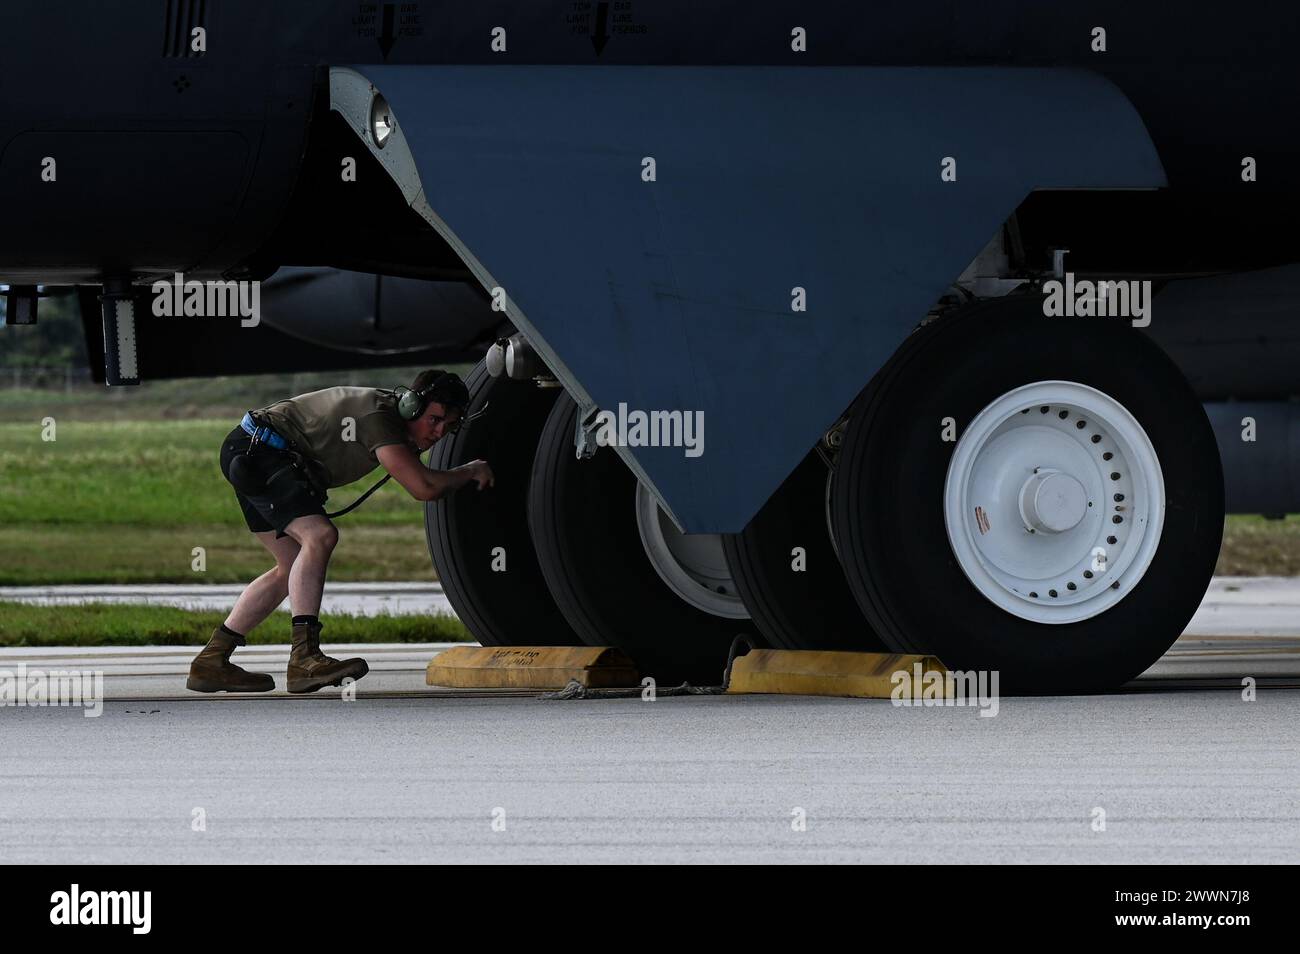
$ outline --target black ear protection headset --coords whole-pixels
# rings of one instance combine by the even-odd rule
[[[404,420],[408,421],[417,419],[432,401],[431,387],[427,387],[419,391],[415,391],[400,386],[392,392],[397,399],[396,405],[399,416]]]
[[[393,394],[396,398],[396,409],[399,416],[406,421],[416,420],[424,413],[430,403],[436,402],[444,405],[448,411],[459,410],[462,416],[446,428],[448,434],[457,433],[463,425],[468,424],[482,416],[487,409],[487,405],[473,415],[466,415],[469,401],[468,389],[457,375],[447,372],[441,372],[430,382],[418,391],[403,387],[394,388]]]
[[[431,381],[418,391],[403,387],[394,388],[398,415],[405,421],[417,420],[432,402],[442,403],[449,410],[456,409],[464,413],[468,404],[468,391],[458,376],[447,372],[441,372]],[[461,420],[448,429],[452,433],[459,429]]]

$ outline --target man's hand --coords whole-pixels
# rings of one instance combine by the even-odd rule
[[[494,486],[494,475],[485,460],[475,460],[446,471],[433,470],[424,465],[414,451],[404,445],[392,444],[381,446],[375,450],[376,457],[385,468],[415,499],[423,501],[434,501],[471,482],[476,482],[479,489]]]
[[[486,487],[494,486],[494,475],[486,460],[476,459],[460,466],[454,470],[462,470],[468,472],[471,480],[477,482],[480,491]]]

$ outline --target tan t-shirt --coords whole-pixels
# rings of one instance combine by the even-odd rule
[[[312,392],[277,402],[252,413],[296,445],[296,449],[312,461],[313,478],[326,488],[340,487],[363,477],[380,465],[374,450],[389,444],[408,444],[418,455],[418,448],[410,442],[405,423],[397,414],[395,398],[390,390],[360,387],[340,386]]]

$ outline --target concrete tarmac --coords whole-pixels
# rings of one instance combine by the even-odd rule
[[[1300,691],[1264,689],[1253,703],[1230,691],[1170,691],[1085,697],[1004,699],[995,719],[961,708],[897,708],[884,700],[757,696],[562,701],[442,695],[285,698],[110,701],[98,719],[68,708],[5,710],[0,778],[0,852],[7,863],[556,862],[1227,863],[1300,861]]]
[[[1227,584],[1208,608],[1219,634],[1189,631],[1159,663],[1123,691],[1091,696],[1001,699],[997,717],[981,717],[977,708],[902,708],[883,700],[761,696],[707,696],[555,701],[534,695],[440,690],[423,685],[424,666],[448,644],[327,646],[332,655],[365,655],[372,669],[349,702],[338,688],[294,698],[282,693],[287,645],[241,648],[237,662],[276,675],[278,691],[260,696],[197,695],[182,688],[194,647],[0,650],[0,670],[98,670],[104,674],[102,714],[87,719],[83,708],[0,707],[0,857],[9,863],[190,862],[876,862],[1243,863],[1300,862],[1300,689],[1300,638],[1285,586]],[[1247,675],[1258,685],[1252,701],[1241,686]]]

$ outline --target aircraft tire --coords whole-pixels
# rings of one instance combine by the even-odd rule
[[[969,305],[914,332],[853,407],[832,489],[832,521],[848,583],[872,628],[897,652],[935,654],[949,669],[998,671],[1002,692],[1070,692],[1111,688],[1137,676],[1169,649],[1197,609],[1212,576],[1223,532],[1224,495],[1217,443],[1201,405],[1177,368],[1151,340],[1122,319],[1044,317],[1041,296],[1017,296]]]

